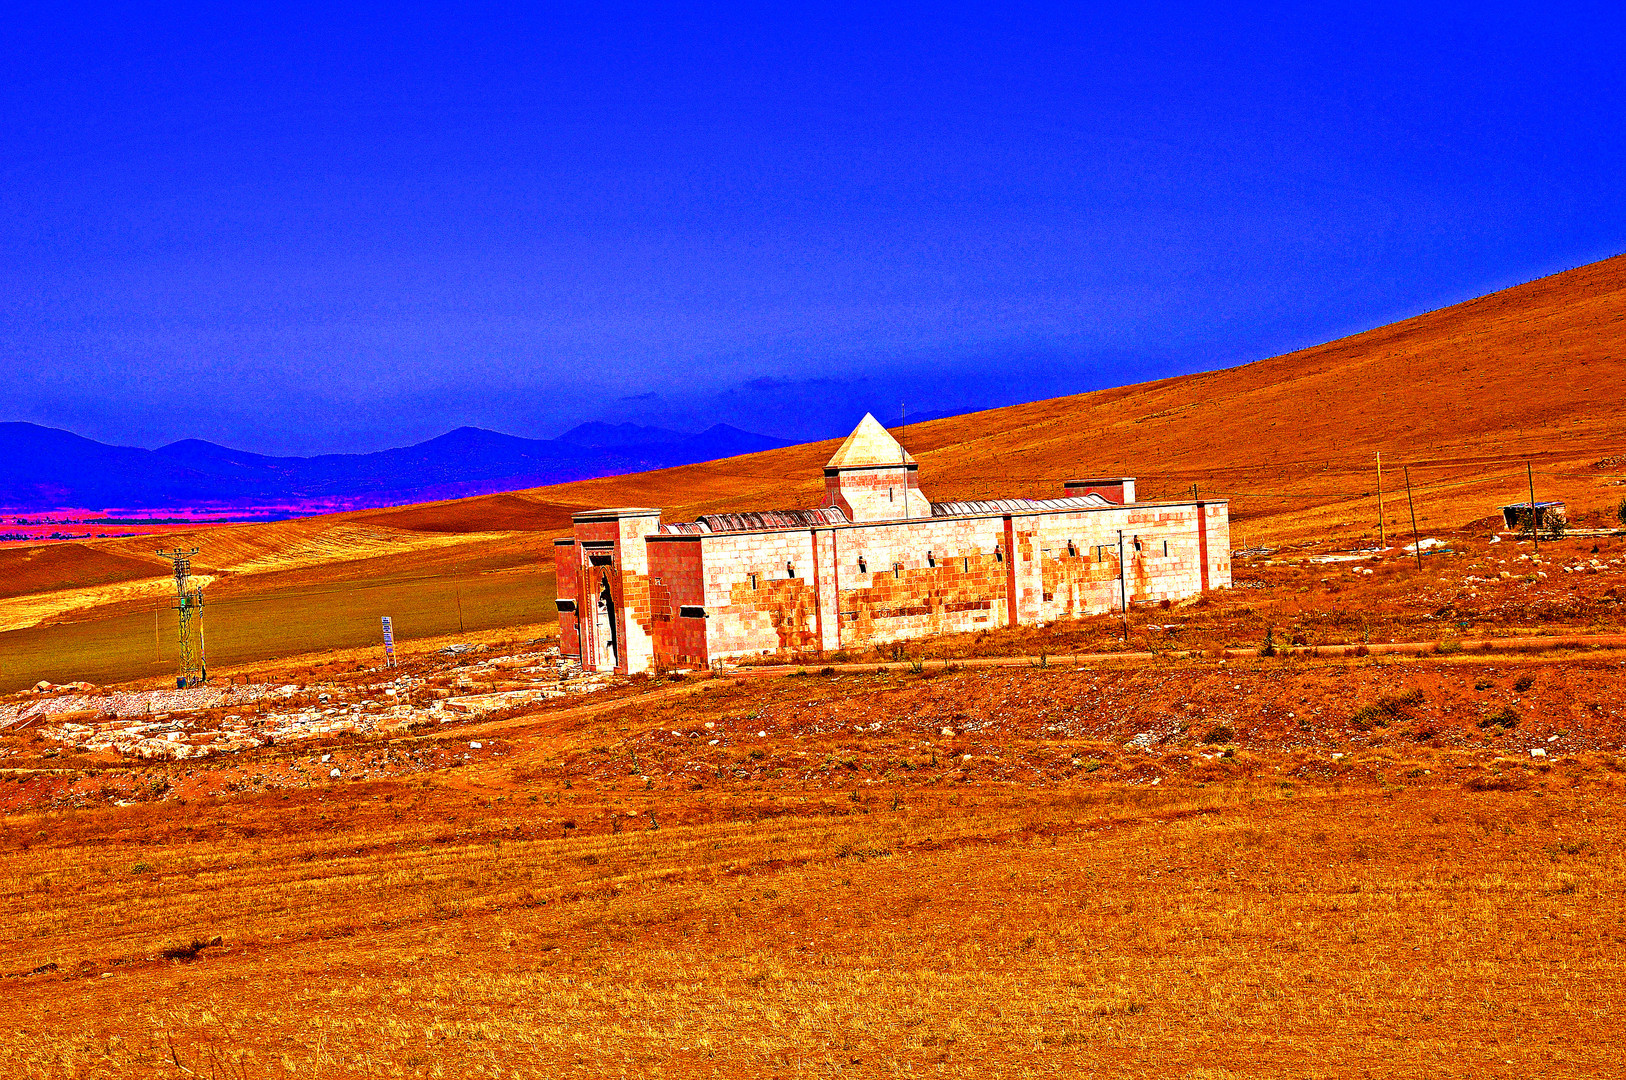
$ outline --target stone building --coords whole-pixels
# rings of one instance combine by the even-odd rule
[[[931,635],[1024,625],[1114,611],[1128,605],[1175,601],[1230,583],[1228,506],[1224,501],[1136,502],[1133,477],[1069,481],[1061,498],[930,502],[920,488],[917,463],[873,417],[867,415],[825,466],[825,496],[817,509],[705,515],[693,522],[663,523],[659,509],[613,508],[575,514],[573,536],[555,541],[562,652],[580,657],[585,669],[636,673],[658,668],[698,668],[741,657],[855,649]]]

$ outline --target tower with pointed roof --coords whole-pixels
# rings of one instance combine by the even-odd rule
[[[889,521],[932,517],[931,505],[919,487],[917,463],[871,414],[867,413],[825,466],[825,496],[821,506],[839,508],[851,522]]]

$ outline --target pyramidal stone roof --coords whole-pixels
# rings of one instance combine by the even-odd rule
[[[871,415],[868,412],[827,463],[826,468],[842,468],[913,463],[914,459],[905,452],[893,436]]]

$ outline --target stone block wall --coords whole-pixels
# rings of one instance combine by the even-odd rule
[[[840,649],[861,648],[929,635],[970,631],[1008,624],[1009,556],[1001,518],[936,518],[835,530],[833,579],[838,583],[834,647]]]
[[[685,608],[705,610],[705,590],[701,536],[652,536],[647,538],[654,652],[658,662],[667,668],[704,668],[710,664],[706,638],[710,612],[700,616],[682,614]]]
[[[1131,605],[1182,599],[1201,591],[1201,559],[1195,507],[1149,505],[1040,516],[1035,541],[1042,574],[1037,620],[1046,621],[1114,610],[1121,606],[1119,566],[1119,535],[1122,531],[1123,589]]]
[[[810,531],[790,530],[769,532],[711,534],[702,538],[705,607],[707,611],[707,653],[712,659],[818,649],[818,613],[814,593],[813,535]]]
[[[879,521],[843,527],[660,535],[654,511],[602,511],[577,516],[576,541],[557,544],[560,597],[575,596],[580,609],[571,620],[561,613],[561,649],[578,651],[589,669],[598,653],[595,606],[601,579],[610,582],[619,650],[617,670],[636,673],[657,666],[700,667],[725,658],[864,648],[921,637],[1037,623],[1115,611],[1120,605],[1119,533],[1123,532],[1123,586],[1132,605],[1184,599],[1205,589],[1230,585],[1228,509],[1225,503],[1139,504],[1059,511]],[[684,607],[704,609],[704,616],[681,614]]]
[[[1207,576],[1202,588],[1229,588],[1232,582],[1230,535],[1228,504],[1224,502],[1214,503],[1198,503],[1204,518],[1203,548],[1206,552]]]
[[[580,606],[581,580],[578,554],[574,539],[559,539],[554,542],[554,558],[556,573],[556,598]],[[560,607],[559,614],[560,651],[562,655],[579,657],[581,653],[578,619],[580,612]]]

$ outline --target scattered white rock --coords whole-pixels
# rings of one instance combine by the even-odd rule
[[[765,730],[761,730],[757,733],[757,737],[761,738],[765,738],[766,734]]]
[[[1331,759],[1335,761],[1340,760],[1346,756],[1345,753],[1340,752],[1336,752],[1331,754]]]
[[[1535,748],[1530,750],[1530,756],[1534,758],[1543,758],[1547,757],[1547,751],[1542,748]]]
[[[341,774],[341,768],[335,767],[330,770],[330,778],[338,778]]]
[[[471,741],[468,746],[472,749],[483,749],[483,743],[479,741]]]
[[[945,737],[952,737],[954,733],[952,728],[948,727],[943,727],[941,730],[941,735]]]

